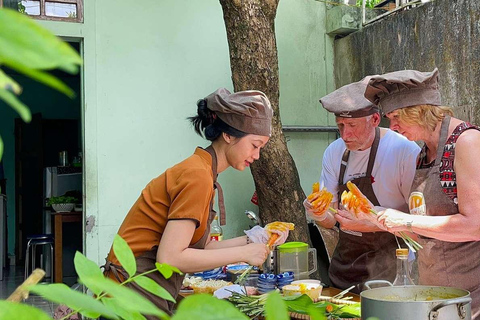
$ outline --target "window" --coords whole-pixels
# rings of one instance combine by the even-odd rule
[[[66,21],[75,22],[83,22],[83,0],[9,0],[0,0],[0,7],[5,7],[13,9],[31,16],[37,19],[46,20]]]

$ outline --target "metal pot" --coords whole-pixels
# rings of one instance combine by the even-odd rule
[[[365,286],[370,290],[361,291],[361,309],[362,319],[366,319],[369,317],[375,317],[381,320],[471,320],[471,303],[472,299],[469,292],[465,290],[450,287],[432,286],[393,286],[390,282],[382,280],[373,280],[365,283]],[[390,286],[371,289],[372,284],[387,284]]]

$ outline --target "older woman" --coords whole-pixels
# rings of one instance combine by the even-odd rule
[[[410,208],[410,214],[391,209],[387,209],[379,214],[378,221],[391,232],[412,232],[417,234],[419,243],[425,247],[418,252],[419,276],[419,284],[459,287],[470,291],[473,299],[472,308],[472,319],[480,319],[480,171],[477,164],[480,159],[480,133],[478,127],[453,117],[452,108],[441,106],[438,84],[438,69],[431,72],[422,72],[411,70],[398,71],[374,77],[370,80],[364,96],[379,107],[390,121],[390,128],[400,133],[412,141],[423,141],[424,145],[417,161],[417,168],[411,192],[422,192],[426,208]]]

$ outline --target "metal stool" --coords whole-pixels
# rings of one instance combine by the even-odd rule
[[[38,234],[36,235],[27,236],[27,240],[28,240],[27,244],[25,260],[25,280],[29,275],[29,269],[34,270],[36,266],[36,246],[50,245],[50,265],[52,270],[50,278],[53,283],[53,276],[54,254],[54,239],[52,234]],[[43,258],[40,262],[40,268],[45,269],[43,265]],[[30,263],[30,257],[32,258]],[[31,268],[29,267],[31,262]],[[30,248],[32,249],[30,253]]]

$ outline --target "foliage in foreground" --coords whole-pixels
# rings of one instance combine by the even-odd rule
[[[210,295],[202,294],[194,294],[183,299],[174,315],[170,317],[157,307],[150,301],[124,285],[133,282],[162,299],[176,301],[166,290],[146,275],[155,272],[159,272],[166,278],[170,278],[174,272],[181,273],[178,269],[169,265],[156,263],[156,268],[138,275],[135,258],[129,246],[120,236],[116,235],[113,244],[113,249],[117,258],[129,276],[121,285],[105,277],[99,267],[81,253],[77,252],[74,259],[75,268],[79,277],[79,282],[89,289],[86,295],[73,290],[64,284],[42,284],[29,287],[30,291],[56,303],[66,305],[74,311],[64,319],[75,313],[79,313],[90,318],[97,318],[101,316],[110,319],[144,319],[144,315],[154,315],[162,319],[182,320],[199,319],[209,320],[218,319],[250,319],[231,303],[225,300],[220,300]],[[334,319],[340,317],[351,317],[359,315],[359,305],[340,307],[327,303],[320,303],[314,304],[310,298],[305,295],[294,297],[281,297],[279,293],[273,292],[265,296],[263,307],[263,314],[267,320],[276,320],[289,319],[288,311],[310,314],[313,319]],[[0,319],[28,319],[51,320],[50,316],[38,309],[24,304],[5,301],[0,301]]]
[[[22,93],[22,87],[4,72],[1,68],[7,67],[30,78],[53,88],[71,97],[75,95],[74,91],[57,78],[47,72],[49,70],[58,69],[73,74],[78,73],[78,67],[82,64],[82,60],[78,53],[69,45],[58,38],[49,31],[27,16],[11,9],[0,8],[0,99],[16,111],[25,122],[31,122],[31,114],[29,108],[16,97]],[[3,142],[0,136],[0,161],[3,153]]]

